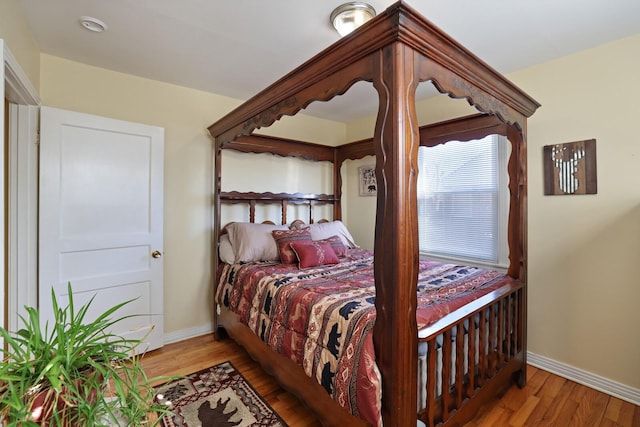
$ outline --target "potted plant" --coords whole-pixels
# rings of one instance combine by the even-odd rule
[[[160,418],[154,414],[168,412],[167,407],[155,401],[152,387],[140,363],[140,357],[134,350],[142,341],[122,338],[111,333],[112,326],[126,317],[111,319],[112,315],[132,300],[126,301],[107,310],[90,321],[87,314],[93,299],[78,308],[74,306],[70,283],[68,288],[69,304],[61,308],[52,290],[52,300],[54,315],[54,325],[46,324],[43,331],[38,310],[32,307],[26,307],[26,318],[21,316],[24,328],[13,334],[0,327],[0,333],[7,346],[0,368],[0,421],[2,425],[39,426],[111,426],[116,425],[137,426],[158,424]]]

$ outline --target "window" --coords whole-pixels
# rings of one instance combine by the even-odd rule
[[[509,147],[507,139],[499,135],[491,135],[481,139],[467,142],[453,141],[432,147],[420,147],[418,158],[419,165],[418,188],[418,217],[420,250],[421,254],[436,258],[457,259],[503,267],[508,265],[507,228],[509,199],[507,164]]]

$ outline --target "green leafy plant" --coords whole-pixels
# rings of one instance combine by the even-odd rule
[[[0,327],[0,333],[7,346],[0,368],[0,421],[6,426],[143,426],[159,424],[159,417],[154,415],[169,412],[167,407],[155,401],[151,382],[158,379],[148,380],[140,363],[140,356],[135,351],[141,340],[127,339],[111,333],[113,325],[131,316],[110,319],[120,309],[134,300],[129,300],[114,306],[92,320],[88,320],[88,311],[94,298],[77,309],[74,305],[70,283],[68,289],[68,305],[60,307],[52,290],[52,300],[54,315],[54,325],[47,324],[42,331],[39,311],[32,307],[26,307],[26,317],[20,317],[25,327],[13,334]]]

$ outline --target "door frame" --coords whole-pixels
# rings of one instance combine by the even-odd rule
[[[6,195],[4,182],[5,172],[5,150],[0,150],[0,199],[6,200],[6,220],[4,208],[0,213],[1,224],[8,220],[7,236],[4,227],[0,227],[0,236],[8,249],[8,254],[4,253],[5,245],[0,246],[0,274],[6,278],[6,285],[0,288],[0,317],[4,326],[10,330],[16,330],[19,325],[19,313],[25,305],[37,307],[37,239],[38,189],[37,185],[38,171],[38,115],[41,102],[38,94],[28,77],[17,61],[4,40],[0,39],[0,53],[3,65],[0,69],[0,80],[5,83],[0,86],[1,110],[0,129],[1,133],[8,136],[8,183]],[[14,105],[10,105],[9,112],[5,113],[5,98]]]

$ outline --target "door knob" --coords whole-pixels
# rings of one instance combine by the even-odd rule
[[[161,252],[160,252],[156,250],[154,251],[153,251],[151,255],[152,255],[153,258],[160,258],[162,256]]]

